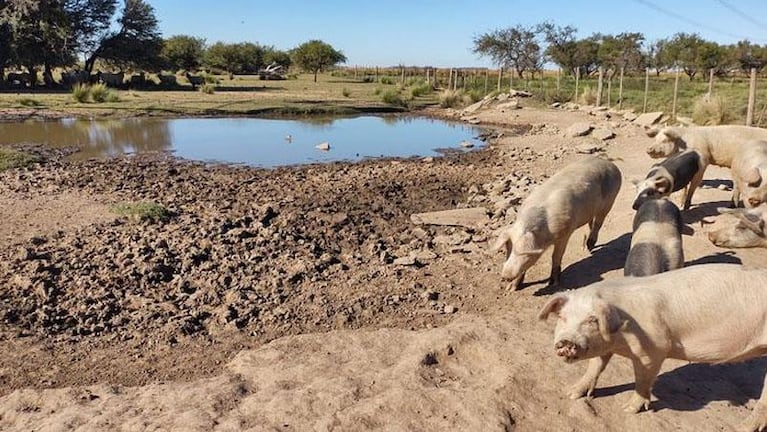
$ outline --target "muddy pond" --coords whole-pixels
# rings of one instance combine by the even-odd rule
[[[365,158],[386,157],[436,156],[447,150],[466,151],[470,144],[476,149],[484,144],[477,136],[483,133],[480,129],[466,125],[419,117],[360,116],[343,118],[318,118],[283,120],[247,118],[124,119],[116,120],[84,120],[32,121],[0,124],[0,144],[26,142],[39,143],[55,147],[77,146],[82,149],[74,158],[97,158],[151,152],[168,152],[185,159],[268,167],[332,161],[357,161]]]

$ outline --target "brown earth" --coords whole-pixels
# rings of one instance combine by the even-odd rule
[[[270,170],[202,164],[159,156],[71,162],[64,155],[32,146],[23,147],[41,154],[45,161],[29,168],[0,173],[0,430],[504,430],[728,430],[744,418],[761,389],[766,361],[760,360],[738,365],[704,366],[668,361],[657,383],[651,412],[627,416],[619,408],[633,386],[630,362],[614,360],[604,374],[594,399],[566,400],[563,390],[583,373],[585,364],[565,365],[554,356],[550,325],[535,321],[537,309],[557,290],[581,287],[604,278],[620,277],[630,239],[632,187],[629,179],[643,177],[652,162],[642,151],[649,141],[639,127],[602,112],[529,109],[477,112],[479,122],[498,127],[486,149],[429,160],[384,160],[284,168]],[[514,209],[533,186],[579,155],[576,149],[585,144],[602,147],[623,172],[624,184],[592,255],[583,249],[583,229],[571,237],[560,288],[545,287],[550,265],[544,258],[529,272],[525,288],[508,293],[498,281],[502,257],[486,252],[496,230],[514,220]],[[763,267],[767,250],[719,250],[707,240],[701,221],[715,220],[716,207],[725,205],[730,195],[728,170],[711,168],[685,219],[696,231],[684,240],[687,265],[718,261]],[[492,217],[487,225],[471,229],[413,225],[411,213],[474,206],[485,206]],[[155,201],[169,208],[172,217],[160,223],[132,221],[115,215],[113,205],[133,201]],[[566,138],[564,132],[571,124],[584,121],[614,129],[618,137],[601,144],[590,137]]]

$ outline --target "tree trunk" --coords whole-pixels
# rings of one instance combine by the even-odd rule
[[[94,65],[95,67],[95,61],[97,60],[97,56],[94,52],[94,54],[90,56],[85,60],[84,69],[88,76],[90,76],[93,71]]]
[[[34,88],[36,84],[37,80],[37,71],[34,65],[29,65],[27,67],[29,74],[29,86],[30,88]]]
[[[318,70],[315,70],[314,73],[314,81],[316,84],[317,80]]]
[[[52,69],[50,65],[46,62],[44,65],[43,79],[46,87],[52,87],[56,84],[52,76]]]

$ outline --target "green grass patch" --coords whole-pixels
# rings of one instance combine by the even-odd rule
[[[204,94],[214,94],[215,92],[215,85],[207,82],[200,86],[199,91]]]
[[[113,207],[114,212],[121,216],[140,221],[144,221],[157,222],[167,220],[170,216],[170,212],[163,206],[155,202],[136,202],[132,203],[126,203],[118,204]]]
[[[24,97],[25,98],[20,98],[18,101],[19,104],[26,107],[37,107],[42,105],[42,103],[41,102],[37,100],[32,98]]]
[[[83,103],[87,102],[90,95],[90,88],[88,85],[84,85],[80,83],[77,84],[72,87],[72,96],[74,100],[78,102]]]
[[[34,155],[12,149],[0,147],[0,171],[4,171],[10,169],[26,167],[31,164],[40,161],[38,157]]]
[[[381,97],[383,102],[390,105],[406,107],[407,103],[403,98],[399,91],[391,90],[387,90],[383,92]]]

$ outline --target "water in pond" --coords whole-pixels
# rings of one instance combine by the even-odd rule
[[[0,144],[24,142],[40,143],[55,147],[78,146],[83,150],[75,156],[80,158],[105,157],[129,153],[169,151],[182,158],[195,160],[245,164],[264,167],[345,160],[358,160],[371,157],[384,157],[435,156],[440,149],[461,149],[460,143],[467,141],[478,147],[483,143],[475,138],[481,131],[474,127],[425,118],[364,116],[349,118],[298,120],[282,120],[239,118],[140,119],[98,121],[94,120],[31,121],[15,123],[0,123]],[[330,150],[324,151],[315,147],[322,143],[329,143]]]

